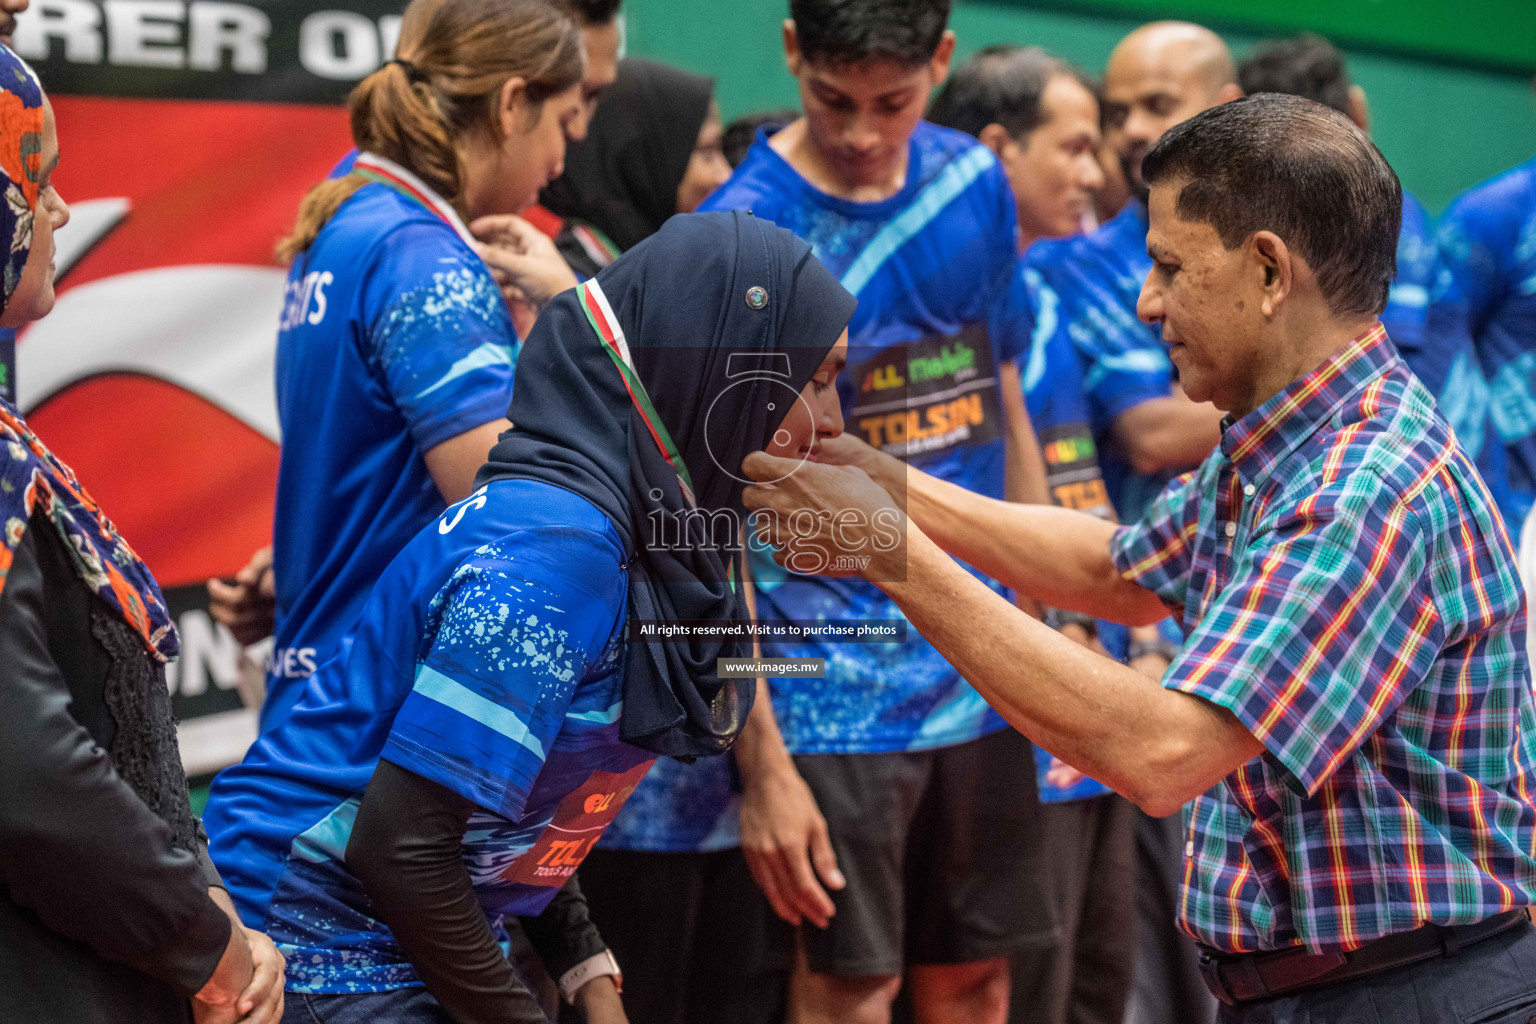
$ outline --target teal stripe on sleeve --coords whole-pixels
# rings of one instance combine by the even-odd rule
[[[995,163],[995,158],[989,149],[979,144],[950,164],[932,182],[923,189],[908,207],[877,232],[843,275],[841,282],[855,297],[886,261],[907,241],[917,234],[986,170]]]
[[[530,732],[523,721],[512,711],[471,690],[455,680],[426,666],[420,666],[414,684],[414,692],[454,710],[525,747],[543,760],[545,753],[541,744]]]

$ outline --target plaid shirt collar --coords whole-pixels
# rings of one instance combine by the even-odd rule
[[[1400,358],[1389,343],[1384,326],[1379,322],[1306,375],[1292,383],[1257,408],[1234,422],[1230,416],[1223,420],[1220,449],[1245,483],[1258,483],[1320,429],[1350,396],[1389,369]]]

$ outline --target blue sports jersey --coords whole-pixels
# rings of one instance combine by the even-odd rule
[[[1114,518],[1098,461],[1086,388],[1083,356],[1059,325],[1056,294],[1046,287],[1032,257],[1022,268],[1033,321],[1032,340],[1026,357],[1021,362],[1021,384],[1046,467],[1047,481],[1054,503],[1063,507]],[[1039,796],[1042,802],[1063,802],[1101,795],[1111,790],[1074,770],[1037,745],[1035,751]],[[1101,623],[1099,630],[1100,641],[1114,657],[1124,650],[1125,630],[1114,623]]]
[[[1487,382],[1493,424],[1505,447],[1509,499],[1501,503],[1507,522],[1516,532],[1536,497],[1536,162],[1536,158],[1472,188],[1454,201],[1443,215],[1437,235],[1438,253],[1450,276],[1450,285],[1431,305],[1431,320],[1439,334],[1469,338]],[[1463,428],[1448,414],[1460,437]]]
[[[1415,374],[1437,396],[1448,372],[1451,356],[1438,347],[1430,347],[1425,344],[1427,315],[1430,295],[1435,286],[1439,271],[1431,218],[1420,202],[1404,190],[1400,233],[1396,253],[1397,270],[1389,294],[1388,303],[1380,318],[1391,338]],[[1411,352],[1418,358],[1418,366],[1410,357]]]
[[[1397,270],[1381,320],[1407,365],[1433,395],[1465,451],[1471,456],[1500,508],[1507,514],[1511,511],[1507,481],[1506,456],[1493,428],[1489,390],[1468,333],[1457,317],[1446,317],[1447,297],[1455,295],[1454,282],[1438,253],[1431,216],[1414,196],[1404,191],[1401,228],[1396,254]],[[1437,311],[1431,320],[1432,305]]]
[[[1017,272],[1016,213],[1008,181],[990,152],[966,135],[923,122],[910,138],[907,182],[897,194],[879,203],[856,203],[829,196],[809,183],[770,147],[763,129],[740,167],[700,209],[745,209],[797,233],[860,302],[849,326],[848,370],[838,380],[847,429],[935,475],[996,498],[1003,496],[1005,459],[998,364],[1018,357],[1028,344],[1027,301]],[[928,642],[912,631],[906,644],[764,644],[765,657],[826,658],[826,680],[771,680],[773,706],[788,749],[797,754],[930,749],[965,742],[1007,726]],[[601,842],[604,848],[678,852],[726,849],[738,843],[737,786],[727,758],[657,767]],[[902,618],[896,604],[870,583],[822,577],[791,577],[760,552],[752,560],[761,617],[808,622]]]
[[[213,784],[205,820],[214,858],[245,923],[268,933],[287,958],[287,988],[310,993],[373,991],[421,984],[406,957],[345,865],[344,854],[360,800],[381,756],[476,803],[463,844],[463,859],[487,917],[538,914],[573,871],[640,780],[653,756],[618,739],[627,579],[622,543],[608,519],[585,499],[541,481],[494,481],[430,522],[390,565],[366,603],[347,648],[317,668],[288,715],[261,736],[241,764],[222,773]]]
[[[1136,303],[1152,261],[1146,252],[1147,212],[1144,204],[1134,199],[1114,218],[1089,235],[1037,242],[1028,252],[1028,265],[1039,274],[1037,303],[1054,311],[1055,327],[1081,352],[1084,365],[1084,384],[1092,431],[1098,447],[1099,463],[1111,500],[1122,519],[1132,519],[1162,489],[1170,474],[1136,475],[1128,462],[1105,444],[1115,418],[1133,407],[1170,394],[1175,376],[1157,325],[1144,324],[1136,315]]]
[[[390,560],[445,504],[423,460],[423,452],[468,430],[506,416],[518,343],[503,297],[483,263],[450,225],[424,205],[383,184],[368,184],[343,204],[292,268],[279,332],[276,371],[282,437],[274,528],[274,568],[277,592],[275,647],[269,666],[262,728],[279,723],[311,672],[334,654],[355,621],[369,590]]]

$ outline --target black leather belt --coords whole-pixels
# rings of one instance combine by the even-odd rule
[[[1455,955],[1458,950],[1518,926],[1528,920],[1525,908],[1505,912],[1470,925],[1453,926],[1425,925],[1417,929],[1375,939],[1348,953],[1311,954],[1300,948],[1244,954],[1225,954],[1201,948],[1200,967],[1204,982],[1217,999],[1230,1006],[1249,1001],[1270,998],[1379,973],[1435,957]]]

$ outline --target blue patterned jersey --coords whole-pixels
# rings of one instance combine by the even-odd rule
[[[1536,162],[1536,158],[1471,189],[1453,202],[1443,215],[1437,235],[1439,255],[1449,273],[1451,287],[1431,306],[1431,316],[1443,334],[1469,337],[1489,386],[1493,425],[1505,447],[1510,500],[1502,504],[1512,529],[1516,529],[1536,499]]]
[[[277,592],[275,648],[269,667],[263,729],[281,720],[312,670],[335,653],[352,626],[375,579],[410,539],[445,506],[421,454],[460,433],[506,416],[518,343],[504,300],[484,264],[451,227],[426,207],[382,184],[369,184],[343,204],[291,269],[279,333],[276,372],[282,438],[274,528],[274,564]]]
[[[1456,317],[1447,317],[1447,296],[1455,296],[1454,282],[1437,251],[1431,218],[1415,197],[1405,192],[1403,198],[1402,223],[1396,254],[1397,270],[1381,320],[1408,367],[1435,397],[1467,454],[1473,459],[1500,508],[1510,512],[1505,453],[1493,430],[1488,387],[1466,329]]]
[[[652,756],[618,739],[622,705],[622,641],[627,588],[623,545],[606,516],[582,498],[546,483],[518,480],[491,483],[430,522],[389,566],[366,603],[347,645],[312,674],[286,717],[263,733],[242,763],[215,779],[205,819],[213,857],[245,922],[268,933],[287,957],[288,989],[316,993],[385,990],[421,983],[345,862],[344,855],[361,797],[381,757],[454,791],[478,805],[463,841],[463,860],[488,919],[539,913],[579,864],[646,771]]]
[[[1055,505],[1112,518],[1113,513],[1099,466],[1086,390],[1083,356],[1059,326],[1056,296],[1046,287],[1035,263],[1037,251],[1033,247],[1022,269],[1033,323],[1031,345],[1021,364],[1021,384],[1046,467],[1048,485]],[[1037,745],[1035,749],[1039,795],[1042,802],[1062,802],[1106,794],[1110,789],[1074,770]],[[1100,641],[1113,656],[1119,657],[1125,649],[1126,629],[1115,624],[1102,623],[1099,630]]]
[[[1091,430],[1099,448],[1099,462],[1110,497],[1122,518],[1133,518],[1169,479],[1169,474],[1134,474],[1128,461],[1105,444],[1115,418],[1137,405],[1170,395],[1175,374],[1157,326],[1144,323],[1136,316],[1136,302],[1152,262],[1146,252],[1147,213],[1145,205],[1134,199],[1115,217],[1089,235],[1037,242],[1029,252],[1029,265],[1039,276],[1037,287],[1042,314],[1049,309],[1055,327],[1081,352]]]

